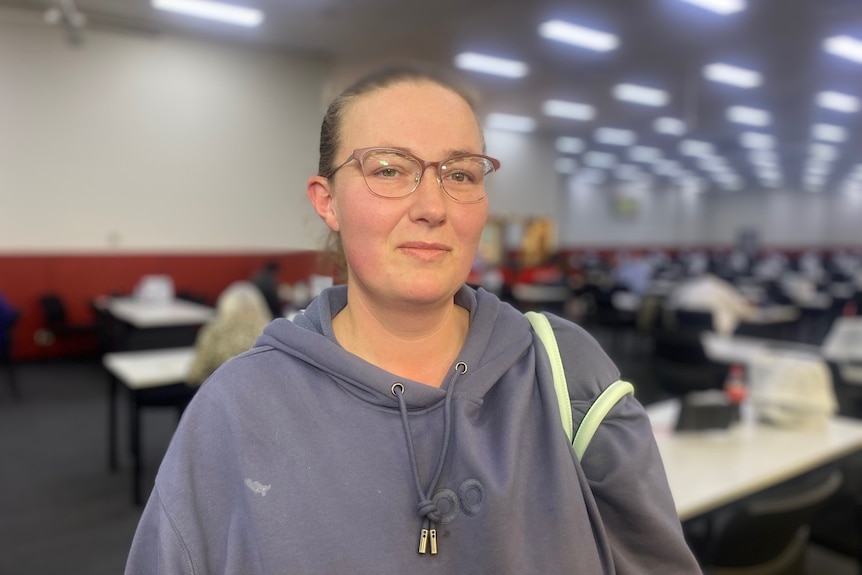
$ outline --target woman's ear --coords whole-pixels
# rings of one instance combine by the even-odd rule
[[[331,188],[329,180],[321,176],[314,176],[309,179],[307,186],[307,193],[310,201],[315,210],[321,218],[331,230],[338,232],[340,227],[335,207],[336,202]]]

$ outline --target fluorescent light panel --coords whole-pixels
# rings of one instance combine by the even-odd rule
[[[743,132],[740,136],[740,145],[745,148],[752,149],[758,149],[762,150],[767,149],[773,149],[775,145],[775,141],[772,135],[753,132]]]
[[[771,116],[769,112],[763,110],[742,106],[733,106],[727,109],[727,119],[733,122],[748,125],[760,127],[768,126],[771,122]]]
[[[563,136],[556,139],[555,144],[556,150],[561,153],[577,154],[583,151],[584,147],[584,143],[581,139]]]
[[[746,9],[746,4],[745,0],[681,0],[683,1],[718,14],[726,15]]]
[[[529,69],[527,65],[523,62],[486,55],[473,52],[464,52],[456,56],[455,61],[455,66],[462,69],[511,78],[521,78],[527,75]]]
[[[602,144],[621,146],[632,146],[636,141],[636,134],[630,130],[606,127],[602,127],[595,130],[594,135],[595,141]]]
[[[560,20],[551,20],[539,25],[539,35],[545,38],[601,52],[609,51],[618,48],[619,40],[615,35],[605,32],[581,26]]]
[[[585,104],[559,100],[546,100],[543,105],[543,113],[549,116],[558,117],[583,121],[588,121],[594,118],[595,114],[595,107]]]
[[[858,63],[862,63],[862,41],[850,36],[843,35],[828,38],[824,42],[823,48],[826,52]]]
[[[152,6],[158,9],[180,13],[187,15],[248,27],[255,27],[261,24],[265,18],[261,10],[246,7],[203,0],[152,0]]]
[[[743,88],[753,88],[761,85],[762,81],[761,75],[755,71],[742,68],[722,63],[714,63],[704,67],[703,74],[706,79]]]
[[[534,119],[526,116],[498,113],[490,113],[486,119],[486,128],[519,132],[532,132],[535,128],[536,123]]]
[[[817,94],[816,99],[817,105],[824,108],[846,113],[854,113],[859,111],[862,106],[860,103],[860,99],[854,96],[833,91],[824,91]]]
[[[837,159],[838,155],[838,148],[832,145],[820,143],[812,143],[809,147],[809,153],[812,158],[824,161],[833,161]]]
[[[685,123],[680,119],[668,117],[659,117],[654,122],[653,126],[656,132],[669,135],[680,136],[685,134],[687,129]]]
[[[667,92],[658,89],[632,84],[625,83],[614,86],[612,93],[616,99],[656,107],[666,105],[669,101],[669,96]]]
[[[603,152],[591,151],[583,155],[583,164],[595,168],[612,168],[617,162],[617,158],[612,154]]]
[[[847,138],[846,131],[843,127],[829,124],[815,124],[812,128],[812,137],[817,140],[836,143],[844,142]]]
[[[693,157],[705,157],[714,155],[714,149],[711,143],[695,140],[684,140],[680,142],[679,149],[680,154]]]

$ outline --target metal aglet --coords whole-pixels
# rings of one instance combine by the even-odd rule
[[[428,537],[429,533],[428,529],[422,529],[420,535],[419,545],[418,552],[420,554],[425,554],[427,551]],[[436,543],[434,543],[432,549],[436,548]],[[436,533],[435,536],[436,539]]]
[[[437,533],[436,529],[430,529],[430,548],[431,548],[430,552],[432,555],[436,555],[438,550],[437,549]]]

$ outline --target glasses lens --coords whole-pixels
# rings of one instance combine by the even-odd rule
[[[450,196],[459,201],[477,201],[485,197],[485,177],[494,170],[492,163],[484,157],[464,156],[451,159],[440,167],[440,176],[446,191]]]
[[[369,189],[376,195],[395,198],[410,194],[414,189],[421,175],[421,166],[415,159],[393,150],[372,150],[362,155],[362,172]]]

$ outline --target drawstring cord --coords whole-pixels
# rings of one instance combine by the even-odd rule
[[[397,398],[415,485],[419,500],[417,510],[422,520],[418,552],[424,554],[430,549],[431,556],[437,554],[437,538],[436,525],[441,517],[438,507],[431,497],[439,481],[449,448],[451,433],[451,403],[455,381],[459,375],[463,375],[468,370],[465,362],[458,362],[455,366],[455,371],[450,378],[446,394],[444,406],[444,429],[443,440],[435,471],[427,489],[423,490],[420,479],[413,440],[408,418],[406,403],[404,399],[404,386],[400,382],[393,384],[391,392]]]

